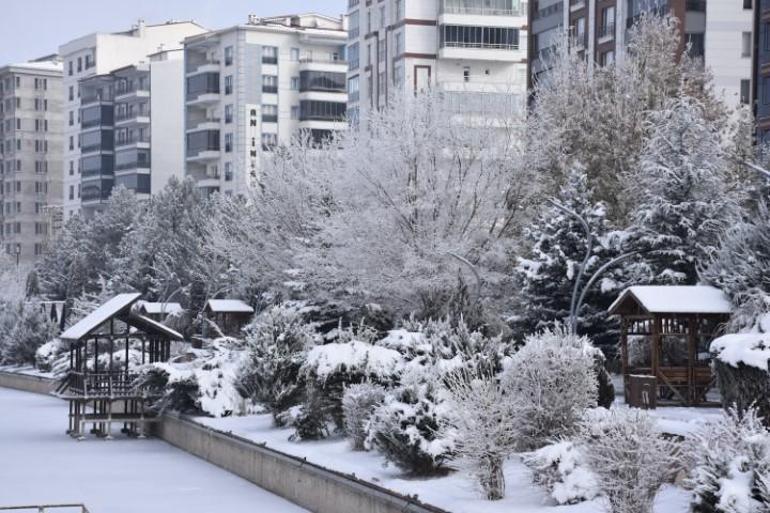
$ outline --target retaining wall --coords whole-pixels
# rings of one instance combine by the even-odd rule
[[[25,374],[15,373],[4,371],[0,371],[0,387],[13,389],[41,394],[48,394],[54,390],[56,383],[54,379],[50,378]]]

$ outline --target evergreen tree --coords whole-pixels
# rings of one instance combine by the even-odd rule
[[[646,282],[664,284],[694,284],[698,282],[697,265],[706,262],[717,246],[719,238],[725,230],[739,219],[738,201],[728,186],[727,168],[717,127],[706,119],[703,105],[693,98],[682,96],[672,100],[661,110],[651,114],[653,128],[642,155],[640,165],[628,194],[638,201],[633,217],[632,235],[633,247],[643,253],[641,260],[634,266]]]
[[[529,258],[520,258],[515,272],[521,288],[516,326],[520,337],[535,333],[568,319],[573,291],[579,268],[585,256],[587,248],[587,236],[579,220],[554,205],[545,210],[532,227],[525,232],[525,243],[531,246]],[[588,186],[585,170],[580,166],[573,166],[567,176],[567,181],[555,199],[561,205],[583,217],[589,225],[594,239],[592,253],[588,261],[583,279],[583,285],[597,269],[617,253],[612,246],[614,239],[608,227],[603,204],[591,201],[592,191]],[[589,290],[579,316],[578,328],[580,333],[592,336],[599,347],[614,344],[616,327],[606,314],[606,310],[613,298],[618,284],[613,280],[611,270],[600,283]]]

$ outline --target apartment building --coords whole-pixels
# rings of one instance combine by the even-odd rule
[[[715,92],[722,97],[727,105],[734,108],[751,103],[751,92],[753,32],[753,9],[752,0],[708,0],[706,16],[705,43],[705,65],[711,70]]]
[[[765,144],[770,143],[770,0],[753,0],[753,18],[752,75],[752,91],[751,98],[756,124],[756,130],[757,142]],[[752,0],[744,0],[745,5]]]
[[[507,99],[513,108],[521,108],[525,105],[527,82],[527,3],[519,0],[348,0],[349,35],[348,48],[349,68],[348,72],[349,114],[353,120],[370,110],[385,107],[392,95],[414,94],[429,87],[443,91],[457,98],[458,108],[478,105],[485,98]]]
[[[682,42],[683,49],[686,41],[691,43],[693,55],[702,56],[704,48],[705,18],[705,0],[543,0],[530,3],[530,15],[532,22],[532,29],[530,33],[530,80],[532,84],[549,69],[548,58],[551,50],[568,31],[570,48],[586,57],[590,66],[610,64],[622,56],[626,41],[627,30],[633,23],[635,18],[645,11],[672,12],[682,20],[686,35]]]
[[[268,18],[250,16],[247,23],[185,39],[186,98],[186,173],[195,179],[204,194],[219,192],[230,194],[241,191],[258,178],[261,166],[277,145],[287,143],[301,130],[317,141],[327,138],[335,131],[345,129],[347,94],[345,88],[346,69],[345,54],[346,31],[344,19],[314,14],[301,14]]]
[[[125,32],[91,34],[66,43],[59,48],[65,69],[63,77],[65,124],[64,128],[63,185],[63,203],[65,219],[79,212],[90,215],[104,204],[116,183],[122,183],[144,195],[152,192],[151,154],[152,132],[150,123],[159,122],[163,128],[168,128],[161,116],[175,118],[171,123],[179,126],[177,134],[169,132],[164,134],[164,144],[155,148],[161,151],[167,140],[172,146],[175,139],[182,140],[181,107],[180,99],[176,112],[173,103],[158,109],[151,118],[153,93],[158,91],[160,99],[166,98],[174,87],[180,96],[183,90],[182,41],[187,37],[205,32],[204,28],[193,22],[168,22],[156,25],[148,25],[141,21]],[[166,172],[182,175],[183,170],[177,158],[176,167],[166,168]],[[151,80],[154,72],[163,79]]]
[[[0,67],[0,249],[21,263],[30,263],[43,254],[47,242],[55,227],[56,218],[53,214],[61,203],[62,120],[62,64],[55,55],[24,63]]]

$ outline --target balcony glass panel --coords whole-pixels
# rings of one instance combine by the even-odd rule
[[[187,78],[187,92],[186,96],[188,101],[196,100],[200,95],[207,94],[218,94],[220,91],[220,74],[215,72],[206,72]]]
[[[345,92],[345,86],[346,74],[342,73],[318,71],[300,71],[300,92],[314,91],[327,92]]]
[[[220,130],[204,130],[187,134],[186,153],[188,157],[193,157],[204,151],[220,151]]]
[[[346,103],[308,100],[304,100],[300,102],[300,121],[309,121],[313,120],[322,121],[344,121],[346,113]]]

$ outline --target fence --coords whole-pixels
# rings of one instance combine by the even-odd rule
[[[85,505],[81,504],[49,504],[45,505],[36,505],[14,506],[0,506],[0,511],[18,511],[22,512],[29,511],[34,511],[38,513],[46,513],[55,510],[59,510],[59,513],[89,513],[89,511]],[[63,512],[60,510],[75,510],[71,511]]]

